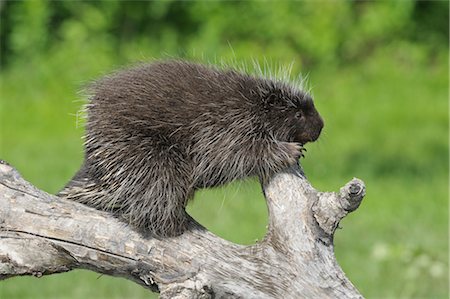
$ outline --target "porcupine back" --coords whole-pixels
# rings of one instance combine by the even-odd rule
[[[87,115],[85,142],[85,159],[82,167],[59,195],[78,201],[102,210],[112,211],[122,219],[145,232],[161,236],[179,235],[185,228],[187,220],[185,209],[187,202],[198,188],[218,186],[239,178],[258,175],[263,181],[281,169],[295,162],[299,158],[301,146],[293,142],[305,143],[317,139],[323,124],[308,95],[287,84],[236,72],[182,61],[163,61],[120,71],[96,82],[89,88],[90,100],[86,107]],[[295,112],[310,107],[315,118],[310,125],[300,125]]]

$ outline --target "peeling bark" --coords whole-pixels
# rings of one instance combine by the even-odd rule
[[[312,187],[298,167],[293,167],[275,176],[263,187],[269,210],[269,228],[266,236],[262,241],[250,246],[237,245],[215,236],[192,219],[186,232],[179,237],[159,239],[142,236],[130,227],[107,213],[45,193],[24,180],[14,168],[3,162],[0,167],[0,279],[23,275],[39,276],[68,271],[79,268],[88,269],[99,273],[122,277],[133,281],[151,290],[160,292],[160,298],[363,298],[347,278],[337,263],[334,255],[333,236],[340,220],[358,207],[365,194],[365,187],[362,181],[354,179],[341,188],[339,193],[319,192]]]

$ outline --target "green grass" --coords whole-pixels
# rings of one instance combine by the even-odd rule
[[[308,145],[308,155],[302,164],[309,179],[316,188],[325,191],[335,191],[354,176],[364,179],[367,187],[367,195],[359,209],[345,219],[335,237],[335,249],[338,261],[351,280],[367,298],[448,298],[448,94],[447,53],[441,53],[431,62],[415,55],[414,49],[386,47],[370,56],[359,65],[324,68],[310,71],[310,80],[318,109],[325,119],[324,133],[317,143]],[[81,83],[115,66],[113,60],[104,59],[87,66],[75,58],[63,72],[57,57],[45,63],[33,62],[31,67],[15,67],[1,73],[1,138],[0,157],[15,166],[28,181],[53,194],[74,174],[82,159],[82,128],[77,128],[75,115],[81,104],[76,93]],[[263,237],[267,223],[267,211],[259,185],[253,179],[226,187],[199,192],[189,207],[190,213],[210,230],[226,239],[243,244],[250,244]],[[149,298],[144,288],[130,282],[85,271],[74,272],[41,278],[14,278],[0,283],[0,298]]]

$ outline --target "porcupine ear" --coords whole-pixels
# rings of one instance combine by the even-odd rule
[[[264,97],[263,98],[264,104],[266,107],[270,107],[277,106],[282,100],[282,95],[280,91],[275,89],[268,91]]]

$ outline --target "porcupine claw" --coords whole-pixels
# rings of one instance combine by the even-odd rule
[[[301,146],[300,150],[301,154],[300,155],[303,159],[305,156],[306,151],[307,153],[307,149],[303,147],[305,146],[302,144],[299,145]]]
[[[303,144],[299,143],[294,143],[284,142],[283,145],[286,152],[289,158],[289,161],[287,161],[287,164],[290,165],[297,163],[299,158],[304,157],[304,155],[303,150],[304,152]]]

